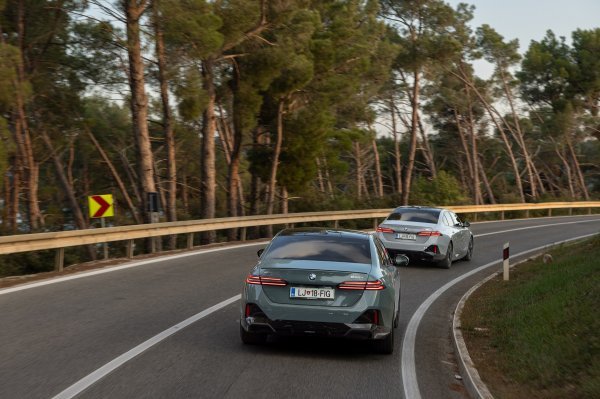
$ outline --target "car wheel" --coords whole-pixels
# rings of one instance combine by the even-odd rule
[[[240,325],[240,337],[243,343],[247,345],[254,345],[261,344],[265,342],[266,342],[267,336],[266,334],[249,332],[247,331]]]
[[[447,269],[449,269],[451,266],[453,258],[453,246],[451,242],[450,241],[446,255],[446,256],[443,260],[438,263],[439,267]]]
[[[468,261],[470,261],[472,258],[474,247],[474,242],[473,237],[471,237],[469,243],[467,254],[463,257],[463,260]]]
[[[376,353],[385,354],[392,354],[394,349],[394,328],[392,328],[390,333],[383,339],[379,340],[373,340],[373,347]]]

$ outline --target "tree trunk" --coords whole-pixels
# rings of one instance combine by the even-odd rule
[[[479,165],[477,139],[477,135],[475,129],[475,121],[474,117],[470,91],[467,85],[465,85],[467,96],[469,115],[469,130],[471,142],[471,157],[473,164],[473,182],[475,198],[475,205],[483,204],[483,196],[481,190],[479,178]]]
[[[203,219],[212,219],[215,217],[216,203],[216,173],[215,142],[216,120],[215,110],[216,92],[214,81],[213,60],[210,58],[202,62],[202,67],[203,87],[206,92],[208,100],[203,114],[202,137],[201,182],[201,202],[202,210],[201,214]],[[202,234],[202,243],[213,243],[216,239],[216,233],[213,231]]]
[[[230,158],[228,176],[228,212],[230,217],[238,216],[239,204],[239,198],[241,183],[239,172],[241,157],[241,149],[243,137],[243,128],[240,114],[242,105],[238,95],[234,95],[233,104],[233,134],[229,138]],[[239,74],[234,71],[234,92],[237,94],[239,87]],[[229,241],[236,240],[238,233],[238,229],[229,229]],[[227,125],[223,119],[223,126]]]
[[[525,203],[526,201],[521,178],[517,163],[509,141],[503,128],[495,117],[496,113],[491,106],[475,86],[464,76],[460,75],[453,71],[449,72],[461,80],[461,81],[469,86],[477,96],[486,110],[494,125],[497,129],[506,148],[507,154],[509,157],[514,174],[517,187],[521,202]]]
[[[380,164],[380,159],[376,141],[375,137],[373,137],[372,142],[373,151],[374,157],[375,174],[376,188],[376,193],[379,198],[382,198],[384,194],[383,189],[383,182]]]
[[[28,219],[30,230],[37,230],[44,225],[43,217],[39,207],[38,190],[38,174],[39,168],[34,157],[31,137],[25,107],[25,95],[23,91],[25,86],[26,80],[25,65],[26,61],[25,56],[26,49],[25,38],[25,0],[20,0],[18,4],[18,19],[17,23],[18,35],[18,46],[20,51],[20,55],[17,65],[16,105],[17,109],[17,120],[15,132],[18,138],[17,143],[18,150],[21,158],[21,164],[24,169],[23,177],[25,181],[27,208]]]
[[[45,130],[41,129],[40,134],[49,152],[54,164],[58,179],[63,189],[69,203],[77,228],[81,230],[86,229],[89,227],[76,197],[73,186],[69,184],[68,178],[65,172],[63,164],[60,158],[56,152],[50,138]],[[92,260],[96,260],[96,252],[93,245],[86,245],[86,248]]]
[[[577,177],[577,181],[582,191],[585,200],[588,201],[590,200],[589,192],[588,192],[578,159],[573,147],[569,133],[570,132],[566,132],[566,138],[567,144],[575,170],[575,174]]]
[[[141,204],[142,200],[141,196],[137,182],[137,175],[134,169],[131,165],[127,156],[124,149],[122,150],[117,150],[118,154],[128,179],[130,185],[134,195],[138,204]]]
[[[355,169],[355,177],[357,184],[357,198],[359,201],[362,200],[363,187],[362,168],[362,163],[360,149],[360,145],[358,142],[354,142],[354,147]]]
[[[573,184],[573,180],[571,170],[571,168],[565,156],[563,156],[558,148],[559,147],[555,147],[555,151],[563,163],[565,169],[568,185],[570,196],[573,201],[576,197]]]
[[[398,137],[397,128],[396,115],[395,113],[396,109],[393,97],[393,94],[390,99],[390,107],[392,127],[392,135],[394,143],[394,172],[395,184],[397,193],[402,193],[402,177],[401,162],[400,145]]]
[[[422,151],[430,171],[431,177],[435,179],[437,176],[437,169],[435,164],[435,160],[433,152],[429,143],[429,141],[422,123],[420,115],[418,115],[418,124],[422,142],[423,144]]]
[[[475,190],[475,188],[472,183],[474,182],[474,169],[473,165],[472,154],[468,147],[467,141],[465,137],[464,129],[457,110],[455,109],[453,110],[455,122],[462,147],[464,152],[468,170],[469,176],[469,182],[468,186],[472,189],[471,190],[475,204],[477,204],[477,196]]]
[[[283,120],[285,103],[285,99],[281,98],[279,101],[277,115],[277,134],[274,148],[268,187],[267,188],[267,203],[266,214],[269,215],[273,214],[277,176],[280,155],[282,147],[283,137]],[[272,236],[272,226],[267,226],[267,230],[269,237]]]
[[[145,89],[144,67],[141,50],[140,27],[140,19],[147,6],[147,1],[125,0],[124,5],[126,20],[127,39],[129,68],[129,81],[131,92],[130,106],[132,115],[133,133],[136,140],[138,165],[138,179],[141,193],[142,207],[145,223],[152,223],[152,215],[149,211],[148,193],[156,191],[154,172],[154,163],[148,127],[148,102]]]
[[[420,86],[420,79],[419,72],[415,71],[413,75],[414,79],[411,100],[412,114],[411,129],[411,133],[407,167],[403,184],[402,195],[402,205],[408,205],[409,201],[412,178],[414,167],[417,144],[418,116],[418,110]]]
[[[501,76],[503,84],[503,88],[507,98],[511,111],[512,116],[516,131],[514,136],[522,151],[525,160],[525,164],[531,191],[531,196],[534,201],[538,199],[537,180],[533,173],[533,169],[532,166],[533,162],[530,156],[529,152],[525,143],[523,134],[518,117],[515,109],[511,91],[510,91],[504,71],[500,69]],[[506,127],[510,125],[505,123]]]
[[[164,44],[164,40],[160,17],[158,10],[158,4],[159,0],[154,0],[152,4],[153,8],[153,13],[158,71],[158,76],[163,114],[163,131],[165,138],[167,157],[167,187],[166,210],[167,221],[172,222],[177,221],[177,205],[176,201],[177,187],[177,177],[175,141],[170,104],[168,86],[168,80],[166,76],[166,60]],[[169,238],[169,245],[170,249],[176,249],[176,236],[172,234]]]
[[[488,198],[491,204],[496,204],[496,200],[490,183],[488,179],[480,159],[479,160],[479,156],[477,156],[477,158],[478,170],[481,176],[481,178],[484,184]]]
[[[112,162],[95,137],[89,128],[86,127],[86,132],[102,158],[107,165],[120,190],[127,205],[132,214],[132,216],[137,224],[143,223],[138,211],[135,206],[131,198],[128,193],[124,183]]]

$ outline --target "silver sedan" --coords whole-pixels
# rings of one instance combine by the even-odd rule
[[[433,262],[443,268],[449,268],[454,260],[463,259],[468,261],[472,258],[474,245],[474,241],[469,222],[460,220],[454,212],[441,208],[410,206],[403,206],[395,209],[378,227],[376,233],[388,251],[391,255],[404,254],[413,260],[421,260]]]

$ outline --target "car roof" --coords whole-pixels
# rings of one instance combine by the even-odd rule
[[[309,235],[320,236],[324,236],[340,238],[355,238],[368,240],[371,235],[370,233],[355,230],[341,229],[335,229],[324,227],[306,227],[302,228],[285,229],[276,235],[281,236],[305,236]]]
[[[427,206],[400,206],[396,208],[393,211],[408,209],[414,209],[431,210],[448,211],[448,209],[443,208],[439,207]]]

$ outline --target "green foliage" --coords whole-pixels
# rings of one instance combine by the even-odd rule
[[[596,237],[586,242],[552,250],[553,262],[546,265],[540,260],[521,265],[512,272],[510,283],[497,279],[483,286],[467,304],[463,313],[463,329],[467,335],[467,345],[471,336],[484,340],[483,348],[494,348],[493,353],[484,353],[486,361],[498,368],[497,372],[503,375],[503,386],[489,386],[499,398],[507,383],[510,390],[521,392],[522,396],[529,396],[528,392],[544,392],[546,397],[596,397],[600,395],[599,342],[600,320],[597,316],[597,308],[600,291],[600,270],[598,261],[600,238]],[[476,328],[485,327],[486,331],[484,338]]]
[[[444,171],[440,171],[435,179],[430,179],[422,177],[417,178],[411,192],[410,200],[411,204],[445,206],[443,205],[457,205],[466,203],[467,199],[457,179],[453,176]]]
[[[163,18],[165,40],[176,52],[185,54],[193,58],[204,58],[213,55],[219,51],[224,41],[224,35],[219,31],[223,26],[223,20],[217,15],[212,12],[213,4],[203,0],[161,0],[159,4]]]

